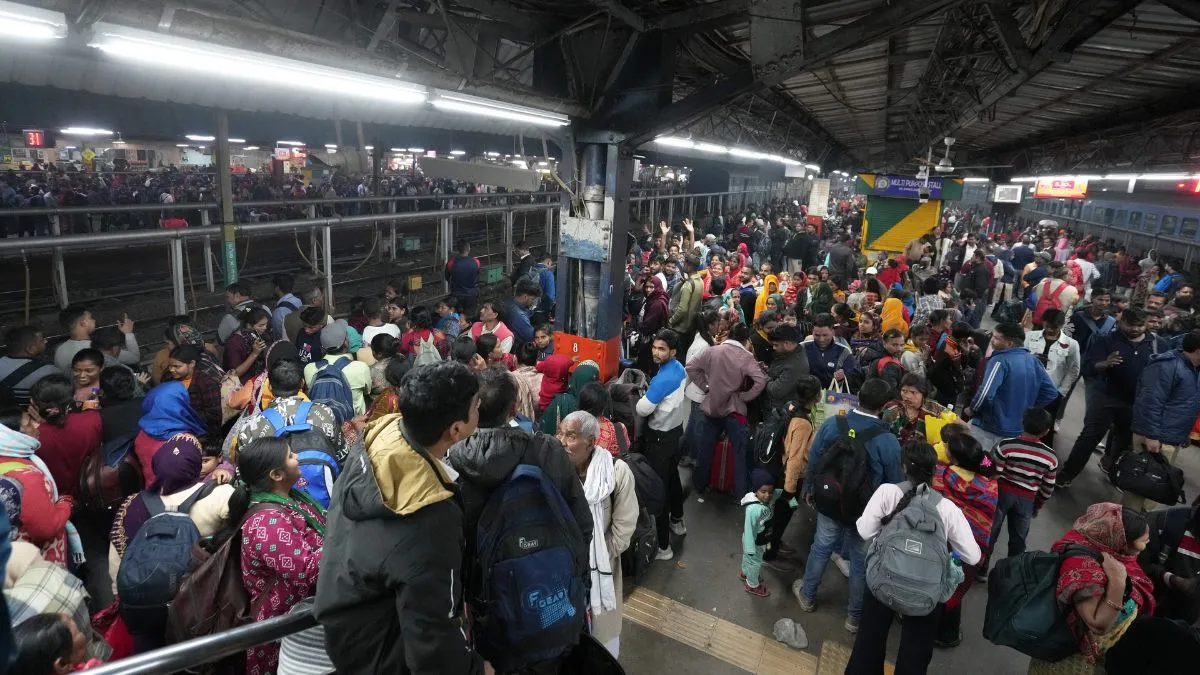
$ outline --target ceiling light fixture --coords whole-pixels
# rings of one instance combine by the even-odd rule
[[[246,139],[240,138],[228,138],[227,140],[229,143],[242,144],[246,143]]]
[[[729,152],[729,148],[715,144],[703,142],[698,142],[694,144],[694,149],[704,152],[709,152],[713,153],[724,154]]]
[[[28,40],[53,40],[68,37],[67,16],[62,12],[43,9],[6,1],[0,1],[0,35],[5,39]]]
[[[671,147],[680,147],[691,148],[695,146],[695,143],[689,139],[673,137],[660,137],[655,139],[655,142],[659,144]]]
[[[985,177],[964,177],[964,183],[986,183],[990,182],[990,179]]]
[[[370,145],[366,145],[368,146],[365,146],[365,150],[372,151],[370,150],[374,150],[374,146]]]
[[[423,153],[426,151],[422,148],[416,147],[409,147],[411,148],[407,148],[407,151],[411,153]]]
[[[304,143],[299,141],[281,140],[277,140],[275,145],[284,145],[298,147],[303,147],[306,145]]]
[[[251,146],[247,146],[242,149],[245,151],[258,150],[260,146],[252,145]]]
[[[202,142],[210,142],[216,140],[216,136],[206,135],[189,134],[185,136],[188,140]]]
[[[453,156],[462,156],[466,154],[466,152],[462,150],[451,150],[449,154]]]
[[[60,129],[60,133],[64,135],[89,136],[110,136],[115,133],[110,130],[86,127],[69,127]]]
[[[214,77],[277,85],[285,84],[290,89],[307,89],[354,99],[368,99],[399,105],[414,105],[426,101],[426,92],[420,87],[391,78],[363,74],[258,52],[226,47],[98,21],[94,26],[94,39],[88,45],[114,58],[141,63],[151,67],[188,71],[200,77]]]
[[[488,152],[487,151],[486,156],[491,157],[500,157],[500,153],[498,152]]]
[[[438,93],[432,103],[433,107],[443,110],[474,115],[527,123],[542,126],[560,127],[569,125],[570,121],[566,115],[454,93]]]
[[[176,144],[176,147],[182,148],[186,148],[189,147],[189,144],[183,143],[179,143],[181,144]]]
[[[328,150],[336,150],[338,149],[338,145],[334,144],[325,144],[324,147]]]

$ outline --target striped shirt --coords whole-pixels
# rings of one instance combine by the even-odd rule
[[[996,444],[993,454],[1000,491],[1035,500],[1035,511],[1040,509],[1053,493],[1059,462],[1053,450],[1036,438],[1024,435],[1005,439]]]

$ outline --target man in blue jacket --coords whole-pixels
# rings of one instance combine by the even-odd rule
[[[1132,439],[1133,452],[1159,453],[1172,465],[1179,447],[1187,443],[1196,417],[1200,412],[1200,331],[1193,330],[1184,337],[1182,349],[1174,350],[1151,357],[1150,362],[1141,375],[1133,408]],[[1156,507],[1156,503],[1127,491],[1122,498],[1123,505],[1146,511]]]
[[[851,633],[857,632],[862,610],[865,587],[865,546],[855,526],[845,524],[818,512],[816,531],[804,572],[803,581],[792,586],[803,612],[816,611],[815,599],[826,566],[832,554],[849,549],[849,599],[844,627]],[[872,492],[884,483],[899,483],[904,481],[900,460],[901,449],[897,438],[879,418],[880,411],[892,398],[891,386],[885,380],[874,378],[863,383],[858,395],[859,406],[846,415],[847,425],[857,434],[873,427],[883,427],[885,431],[866,442],[867,464]],[[840,437],[836,417],[824,421],[811,442],[809,469],[806,473],[802,493],[810,504],[815,474],[824,453]]]
[[[964,410],[964,415],[971,420],[971,431],[986,451],[990,451],[1000,440],[1022,435],[1022,417],[1027,409],[1045,407],[1059,396],[1057,387],[1039,360],[1024,347],[1025,337],[1023,328],[1017,323],[998,324],[992,336],[991,343],[992,350],[980,385],[969,407]]]
[[[548,318],[552,315],[556,301],[556,282],[553,256],[548,252],[541,256],[540,260],[532,268],[538,271],[541,294],[536,311],[546,314]]]
[[[530,319],[532,313],[541,295],[541,290],[538,284],[528,279],[519,279],[514,288],[514,298],[507,303],[504,316],[506,324],[515,335],[514,351],[518,350],[520,346],[533,341],[535,331]]]
[[[468,241],[463,240],[458,243],[455,254],[447,263],[444,275],[450,286],[450,294],[455,298],[458,311],[465,316],[473,316],[475,310],[479,292],[478,284],[481,264],[478,258],[470,256],[470,245]]]

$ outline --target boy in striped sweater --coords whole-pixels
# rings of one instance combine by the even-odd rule
[[[991,451],[997,476],[999,492],[997,510],[991,530],[990,545],[981,576],[985,581],[991,556],[991,549],[995,546],[1005,519],[1009,520],[1008,556],[1013,557],[1024,553],[1032,520],[1053,493],[1059,461],[1054,451],[1040,440],[1053,428],[1053,416],[1043,408],[1031,408],[1024,413],[1022,420],[1023,433],[1016,437],[1001,440]]]

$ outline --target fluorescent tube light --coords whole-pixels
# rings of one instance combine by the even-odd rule
[[[324,147],[328,150],[337,150],[338,146],[335,144],[325,144]]]
[[[1137,178],[1140,180],[1155,181],[1180,180],[1190,179],[1191,175],[1187,173],[1148,173],[1144,174],[1140,174]]]
[[[199,77],[236,80],[315,91],[358,100],[367,99],[400,105],[415,105],[425,101],[426,95],[422,88],[391,78],[363,74],[258,52],[232,48],[98,21],[94,26],[95,37],[89,45],[114,58],[141,63],[151,67],[190,72]]]
[[[242,149],[245,151],[258,150],[260,146],[252,145],[251,146],[247,146]]]
[[[528,123],[536,125],[558,127],[566,126],[571,122],[566,115],[455,93],[438,93],[432,104],[436,108],[449,111]]]
[[[672,147],[682,147],[691,148],[695,146],[695,143],[689,139],[670,137],[661,137],[654,139],[656,143]]]
[[[422,153],[426,151],[422,148],[421,148],[409,147],[411,148],[407,148],[407,151],[411,153]]]
[[[203,135],[189,134],[185,136],[188,140],[200,142],[210,142],[216,140],[216,136],[207,135]]]
[[[60,129],[60,133],[64,135],[91,136],[102,136],[106,135],[111,136],[114,132],[110,130],[96,128],[82,127],[69,127]]]
[[[487,151],[486,156],[491,157],[499,157],[501,153],[497,152],[488,152]]]
[[[462,156],[466,154],[466,152],[462,150],[451,150],[449,154],[453,156]]]
[[[370,145],[368,145],[364,147],[367,151],[374,150],[374,146]]]
[[[179,143],[181,144],[176,144],[176,147],[185,148],[189,147],[189,144],[183,143]]]
[[[980,177],[967,177],[963,179],[965,183],[986,183],[990,182],[990,178]]]
[[[226,140],[231,143],[242,144],[246,142],[246,139],[238,138],[230,138]]]
[[[763,153],[739,148],[730,148],[728,152],[731,155],[751,159],[763,159],[767,158],[767,155]]]
[[[694,145],[694,149],[704,152],[709,152],[713,153],[724,154],[729,152],[729,148],[711,143],[699,142]]]
[[[275,145],[284,145],[298,147],[304,147],[305,143],[299,141],[281,140],[277,140]]]
[[[7,1],[0,1],[0,35],[5,39],[28,40],[51,40],[64,38],[68,35],[67,18],[63,12],[48,10]]]

